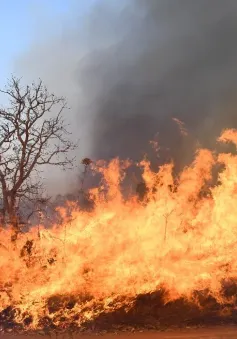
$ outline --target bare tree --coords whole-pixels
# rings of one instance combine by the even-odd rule
[[[2,197],[2,215],[3,220],[11,225],[16,235],[19,233],[19,226],[17,212],[17,206],[19,201],[23,199],[31,201],[39,196],[39,192],[42,188],[42,183],[40,179],[40,170],[44,166],[49,165],[65,167],[71,167],[74,159],[70,158],[69,152],[75,149],[76,145],[70,139],[68,135],[67,127],[62,116],[63,111],[67,108],[65,99],[62,97],[58,97],[48,92],[47,88],[43,85],[41,80],[28,86],[22,86],[19,78],[12,77],[5,89],[0,91],[8,97],[9,101],[9,107],[0,109],[0,181]]]

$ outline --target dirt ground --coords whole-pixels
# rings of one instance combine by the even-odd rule
[[[68,333],[57,335],[55,334],[49,335],[31,334],[27,335],[5,334],[1,334],[0,337],[2,339],[57,339],[93,339],[99,337],[105,339],[156,339],[202,339],[206,338],[211,339],[237,339],[237,327],[233,327],[223,327],[191,329],[178,330],[174,331],[158,332],[145,332],[131,333],[127,333],[97,334],[68,334]]]

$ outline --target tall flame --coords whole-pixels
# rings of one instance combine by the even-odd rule
[[[103,187],[94,188],[90,193],[96,203],[92,212],[83,211],[72,205],[72,214],[69,220],[65,209],[60,210],[65,223],[46,229],[41,225],[39,229],[33,228],[27,233],[22,235],[13,250],[9,230],[1,230],[0,263],[0,312],[11,306],[15,310],[14,317],[16,322],[23,323],[31,329],[40,327],[41,319],[48,317],[57,325],[64,319],[72,319],[79,326],[85,321],[93,319],[101,313],[110,311],[123,305],[130,307],[138,295],[156,291],[162,287],[167,291],[166,302],[182,297],[195,302],[194,291],[208,289],[215,298],[224,303],[226,298],[221,292],[224,279],[237,279],[237,155],[223,153],[217,155],[206,149],[199,149],[191,166],[185,168],[176,180],[173,175],[173,163],[162,165],[155,173],[151,170],[149,162],[143,160],[140,165],[143,169],[143,177],[148,190],[143,204],[134,196],[124,199],[120,189],[120,184],[124,177],[123,170],[130,164],[114,159],[107,166],[99,167],[104,179]],[[234,143],[237,147],[237,130],[225,130],[218,141]],[[223,164],[224,168],[219,174],[218,185],[207,186],[212,182],[212,168],[219,163]],[[55,301],[55,296],[64,296],[59,306]],[[234,296],[229,302],[235,303]]]

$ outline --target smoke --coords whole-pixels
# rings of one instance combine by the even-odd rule
[[[192,151],[191,145],[197,141],[208,146],[222,128],[229,126],[236,127],[237,120],[235,111],[237,82],[237,48],[235,43],[237,36],[237,5],[235,1],[197,1],[183,0],[179,1],[169,0],[159,1],[133,1],[136,5],[130,19],[124,39],[113,46],[109,49],[100,51],[99,56],[92,55],[89,69],[93,66],[93,73],[88,73],[92,82],[96,79],[102,81],[103,92],[99,96],[96,106],[93,139],[93,152],[101,157],[111,157],[116,155],[139,158],[142,151],[146,151],[148,142],[159,131],[159,141],[174,151],[173,155],[182,162],[186,161]],[[182,119],[190,133],[191,137],[187,139],[180,136],[171,117]],[[121,19],[121,27],[125,21]]]
[[[36,29],[35,40],[28,52],[17,61],[16,68],[22,74],[34,78],[40,76],[55,92],[66,96],[72,109],[67,117],[72,126],[73,135],[80,138],[79,157],[87,156],[108,159],[115,156],[138,159],[150,149],[149,141],[157,137],[161,147],[161,162],[168,157],[176,158],[181,166],[189,160],[198,142],[203,146],[216,146],[213,142],[223,128],[237,127],[236,101],[237,83],[237,2],[233,0],[140,0],[112,1],[96,1],[86,15],[80,17],[77,5],[72,1],[70,11],[60,20],[62,28],[60,32],[54,29],[50,34],[50,26],[55,27],[55,22],[48,22],[42,32],[42,17],[40,28]],[[183,136],[173,118],[177,118],[184,122],[189,135]]]

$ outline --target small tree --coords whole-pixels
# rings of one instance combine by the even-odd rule
[[[68,137],[68,132],[62,114],[66,107],[66,100],[62,97],[58,97],[48,92],[47,88],[43,85],[41,79],[38,83],[34,83],[30,86],[22,86],[19,78],[12,77],[5,89],[0,91],[9,98],[10,107],[0,109],[0,182],[2,194],[2,219],[6,222],[7,220],[12,227],[16,236],[19,232],[19,228],[17,212],[17,207],[19,200],[24,199],[32,200],[38,198],[42,185],[39,174],[40,169],[43,166],[50,165],[64,167],[71,167],[73,163],[73,159],[68,156],[69,152],[75,149],[76,145]]]

